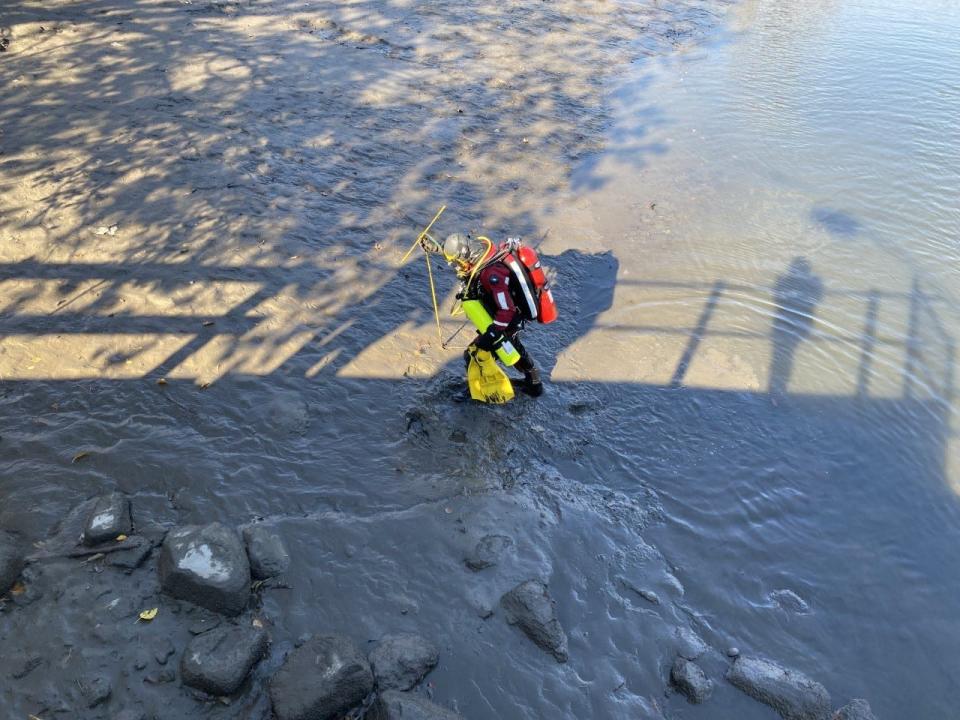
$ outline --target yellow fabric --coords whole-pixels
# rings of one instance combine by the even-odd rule
[[[513,387],[509,379],[491,354],[486,351],[479,350],[472,354],[467,370],[467,381],[472,399],[482,402],[504,404],[514,398]]]

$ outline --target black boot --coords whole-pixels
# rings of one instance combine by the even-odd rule
[[[524,372],[524,382],[522,391],[533,397],[538,397],[542,395],[544,390],[540,375],[539,369],[534,366]]]

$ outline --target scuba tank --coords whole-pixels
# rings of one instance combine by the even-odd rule
[[[461,303],[466,315],[480,333],[484,333],[494,321],[480,300],[476,299],[463,299]],[[509,340],[504,339],[494,351],[498,358],[507,366],[512,366],[520,360],[520,353]]]
[[[549,324],[557,319],[558,313],[547,278],[536,251],[532,248],[522,245],[518,250],[517,255],[520,262],[526,270],[536,291],[539,312],[536,318],[540,323]]]
[[[520,246],[515,255],[509,252],[505,253],[498,259],[510,269],[513,282],[510,285],[511,296],[526,320],[547,324],[555,321],[558,315],[557,308],[546,276],[536,251],[532,248]]]

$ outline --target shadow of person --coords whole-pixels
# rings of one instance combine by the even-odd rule
[[[553,276],[551,287],[559,312],[558,320],[546,326],[535,322],[528,323],[522,334],[523,340],[545,378],[549,378],[561,353],[590,332],[595,325],[600,314],[612,307],[614,292],[619,266],[619,262],[612,252],[588,253],[573,249],[568,249],[558,255],[540,255],[543,264]]]
[[[793,367],[797,348],[811,333],[816,308],[823,296],[823,281],[813,272],[808,259],[801,257],[793,259],[785,273],[778,277],[773,289],[773,297],[775,308],[772,331],[772,352],[770,374],[770,391],[772,395],[785,395]]]

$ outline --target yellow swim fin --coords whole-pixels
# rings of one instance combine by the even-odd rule
[[[505,403],[514,398],[514,392],[513,387],[509,379],[490,352],[479,350],[471,355],[467,370],[467,381],[472,399],[482,402],[493,403]]]

